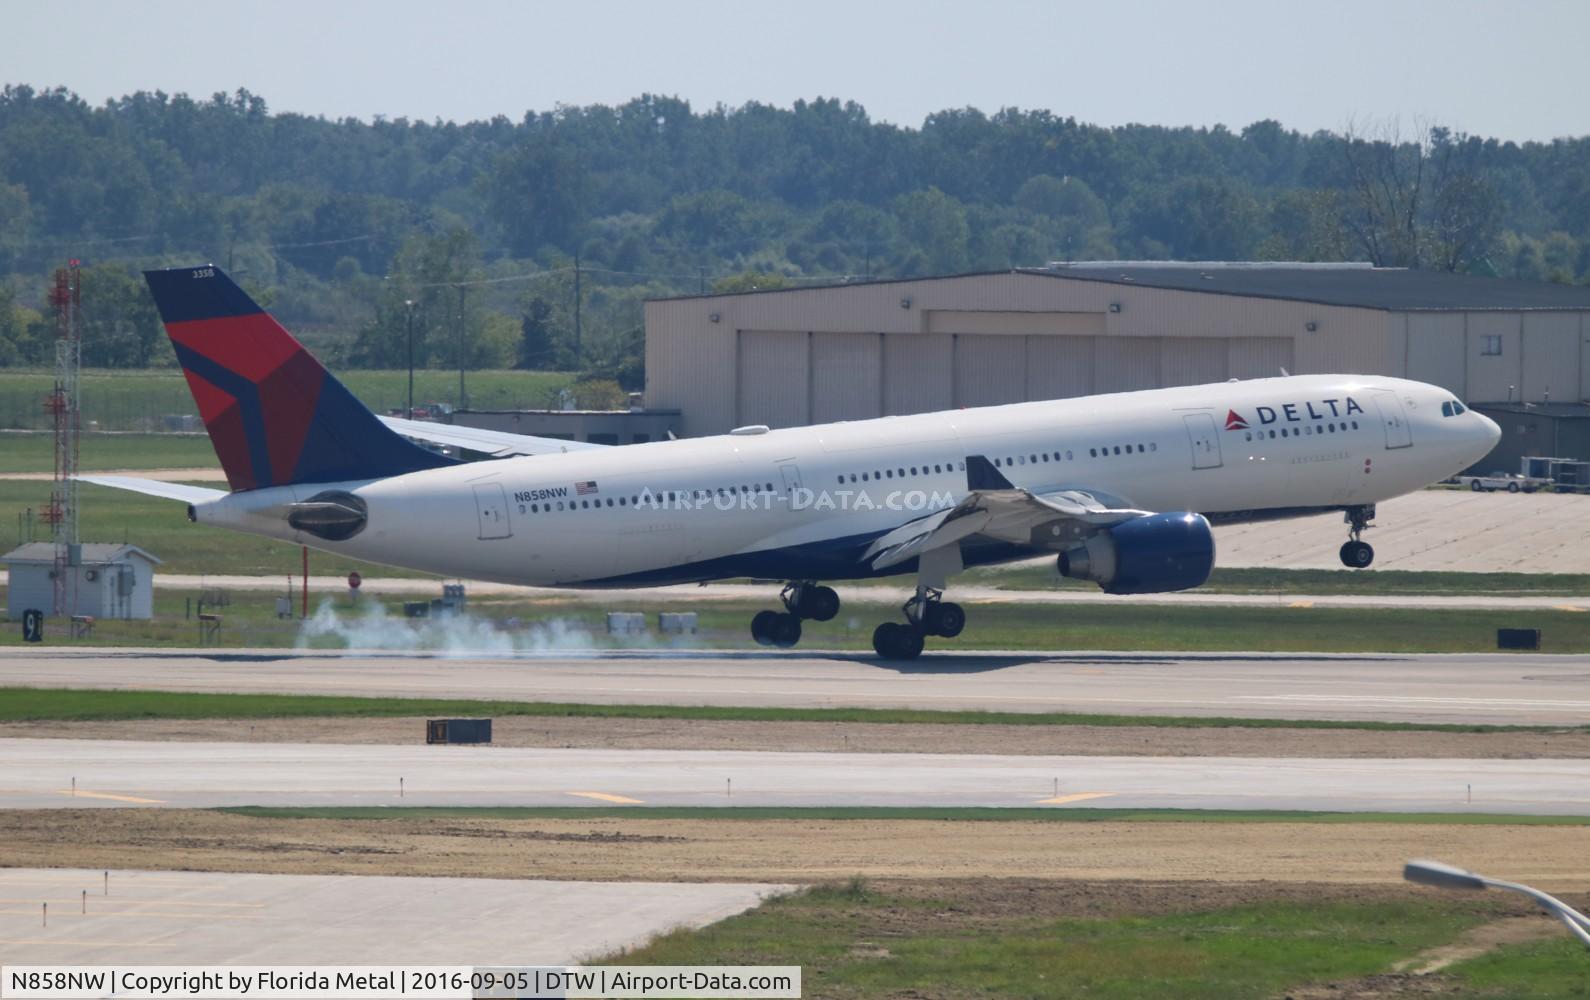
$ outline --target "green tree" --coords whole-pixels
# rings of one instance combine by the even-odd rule
[[[898,249],[905,274],[962,272],[968,266],[970,234],[965,208],[959,202],[935,187],[905,193],[895,200],[892,207],[899,231],[901,245]]]
[[[408,322],[413,314],[415,366],[449,367],[458,364],[460,324],[465,344],[479,333],[482,313],[477,294],[472,302],[470,292],[481,271],[478,243],[473,233],[460,226],[441,233],[409,236],[396,258],[394,274],[385,281],[374,307],[374,318],[358,332],[350,359],[358,366],[385,368],[407,367]]]

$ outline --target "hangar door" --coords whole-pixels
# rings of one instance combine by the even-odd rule
[[[1026,368],[1027,364],[1026,337],[1004,335],[960,334],[954,336],[954,405],[960,407],[975,407],[1025,401]]]
[[[820,423],[873,418],[881,415],[881,335],[862,333],[813,333],[811,337],[811,371],[810,388],[811,422]]]
[[[809,334],[803,332],[743,330],[738,334],[737,401],[735,421],[737,425],[764,424],[774,428],[801,426],[809,424]]]
[[[1228,377],[1242,379],[1278,377],[1283,368],[1290,372],[1295,370],[1293,359],[1294,342],[1291,338],[1234,337],[1227,340],[1230,347]]]

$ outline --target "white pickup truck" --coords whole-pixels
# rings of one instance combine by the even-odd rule
[[[1474,492],[1488,492],[1502,490],[1514,493],[1531,493],[1551,484],[1551,480],[1496,471],[1488,475],[1475,476],[1465,475],[1454,477],[1453,481],[1462,486],[1466,486]]]

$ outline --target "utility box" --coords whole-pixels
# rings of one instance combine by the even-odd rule
[[[642,634],[646,632],[646,618],[644,613],[632,612],[609,612],[606,617],[608,635],[617,635]]]
[[[658,614],[658,630],[664,634],[695,634],[697,630],[697,613],[673,613],[665,612]]]
[[[426,744],[489,744],[492,740],[492,719],[442,719],[427,721]]]
[[[1519,628],[1503,628],[1497,630],[1497,649],[1527,650],[1538,650],[1540,646],[1541,631],[1537,629]]]

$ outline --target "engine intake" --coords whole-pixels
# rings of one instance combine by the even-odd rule
[[[1201,515],[1187,511],[1147,515],[1128,520],[1088,537],[1058,556],[1058,569],[1061,576],[1098,582],[1105,592],[1115,594],[1157,593],[1189,589],[1205,583],[1214,565],[1214,540],[1208,521]]]
[[[347,491],[323,491],[304,501],[289,505],[287,521],[291,527],[329,541],[340,541],[353,537],[365,527],[367,520],[367,506],[364,500]]]

